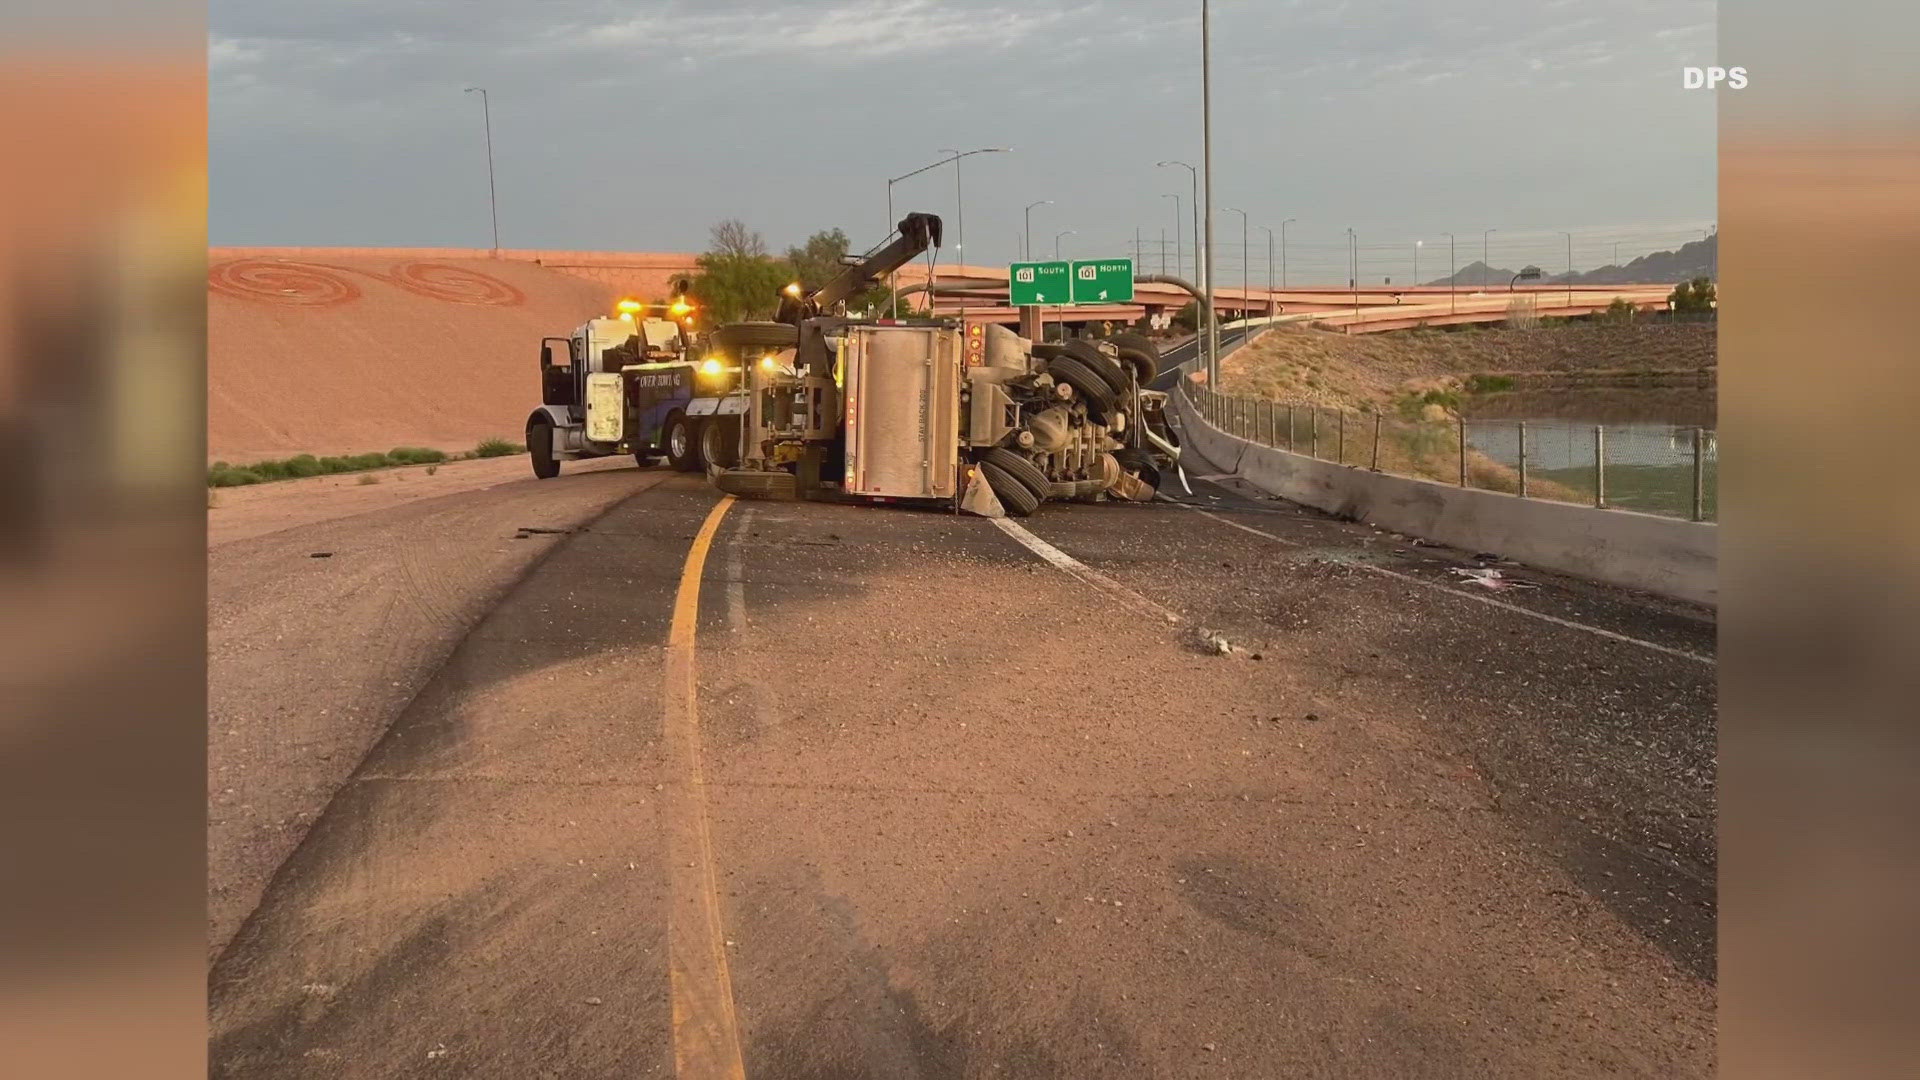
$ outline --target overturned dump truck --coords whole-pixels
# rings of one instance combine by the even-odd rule
[[[941,223],[934,215],[914,214],[901,221],[896,239],[856,261],[840,278],[809,296],[788,295],[778,321],[723,325],[711,335],[712,346],[742,372],[737,438],[710,448],[709,477],[723,491],[745,497],[937,504],[991,516],[1030,514],[1049,499],[1150,501],[1176,450],[1165,421],[1165,394],[1143,388],[1155,376],[1159,356],[1150,341],[1138,335],[1037,345],[999,325],[953,319],[859,319],[831,312],[930,245],[937,248]]]

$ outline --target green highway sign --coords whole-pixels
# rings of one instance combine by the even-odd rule
[[[1057,305],[1072,303],[1072,292],[1070,263],[1064,261],[1016,263],[1010,265],[1010,301],[1013,306]]]
[[[1125,303],[1134,300],[1132,259],[1072,261],[1072,302],[1077,303]]]

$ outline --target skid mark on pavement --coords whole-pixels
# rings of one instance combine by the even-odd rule
[[[1161,619],[1170,625],[1178,625],[1183,621],[1180,616],[1076,560],[1007,518],[990,519],[1002,531],[1058,569],[1108,594],[1130,610],[1149,617]]]
[[[746,616],[743,565],[741,550],[743,542],[753,518],[754,508],[744,506],[739,515],[733,536],[728,546],[726,590],[726,606],[729,631],[734,634],[742,634],[746,629]]]
[[[1517,605],[1433,583],[1415,576],[1360,561],[1351,561],[1348,565],[1355,569],[1394,579],[1445,595],[1487,605],[1557,625],[1708,665],[1717,664],[1714,658],[1638,638],[1541,612]],[[1169,500],[1180,506],[1227,526],[1291,547],[1303,547],[1301,543],[1232,520],[1190,504]]]
[[[663,729],[671,780],[664,806],[671,891],[669,931],[673,1037],[677,1076],[684,1080],[740,1080],[745,1074],[716,882],[697,709],[695,661],[699,594],[705,561],[718,527],[734,498],[726,495],[709,512],[687,554],[674,603],[666,657]]]

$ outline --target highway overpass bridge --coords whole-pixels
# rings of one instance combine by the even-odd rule
[[[1643,310],[1663,310],[1672,287],[1667,284],[1578,286],[1537,285],[1454,289],[1442,286],[1347,288],[1323,285],[1268,289],[1215,288],[1215,309],[1223,320],[1275,316],[1276,322],[1308,322],[1353,333],[1503,321],[1512,316],[1516,303],[1529,306],[1533,315],[1557,317],[1583,316],[1606,310],[1615,298],[1623,298]],[[1005,268],[955,265],[934,268],[934,313],[1017,325],[1020,311],[1008,304],[1008,273]],[[1077,329],[1093,322],[1133,323],[1184,307],[1193,298],[1177,285],[1137,281],[1133,303],[1042,308],[1042,322]],[[920,307],[928,275],[924,264],[901,270],[897,286]]]

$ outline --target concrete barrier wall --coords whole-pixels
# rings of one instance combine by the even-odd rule
[[[1476,552],[1490,551],[1526,564],[1705,605],[1717,605],[1717,527],[1713,525],[1619,510],[1604,510],[1379,473],[1265,447],[1228,434],[1202,419],[1185,394],[1176,389],[1170,396],[1182,421],[1185,443],[1203,457],[1265,491],[1329,513]]]

